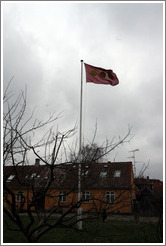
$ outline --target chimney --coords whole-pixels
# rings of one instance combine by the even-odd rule
[[[37,158],[35,160],[35,166],[39,166],[40,164],[40,160],[41,159]]]
[[[147,176],[148,181],[149,180],[149,176]]]

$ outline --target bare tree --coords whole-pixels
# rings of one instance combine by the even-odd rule
[[[86,145],[81,147],[81,149],[79,153],[75,152],[75,151],[70,153],[69,160],[70,161],[77,164],[78,160],[82,163],[87,163],[93,161],[102,161],[102,157],[104,153],[104,149],[101,145],[100,148],[96,143],[92,143],[90,146],[90,144],[86,144]]]
[[[148,168],[150,164],[150,160],[149,159],[148,163],[143,163],[138,175],[137,174],[137,178],[142,178],[145,176],[143,176],[145,172]]]
[[[149,176],[145,177],[145,173],[148,168],[150,164],[150,160],[149,159],[148,163],[143,163],[141,168],[135,180],[136,189],[138,193],[137,198],[139,202],[140,206],[140,212],[141,216],[144,216],[149,217],[149,222],[152,226],[156,228],[156,234],[159,241],[160,242],[162,242],[163,238],[163,186],[161,180],[149,179]],[[158,220],[157,225],[152,222],[151,219],[152,216],[157,218],[156,219]],[[157,184],[157,185],[154,184],[158,183]]]
[[[68,131],[64,132],[54,131],[53,126],[60,116],[51,115],[46,121],[40,121],[34,118],[34,111],[26,120],[26,111],[27,107],[26,92],[21,92],[15,100],[13,98],[8,86],[4,93],[3,135],[3,160],[4,170],[9,166],[8,172],[4,172],[3,186],[4,192],[4,213],[17,225],[19,229],[25,236],[29,242],[36,242],[48,231],[55,227],[61,227],[74,228],[79,219],[76,213],[70,213],[77,210],[86,199],[83,195],[80,201],[77,200],[77,182],[73,182],[73,184],[67,192],[67,194],[61,194],[57,193],[55,187],[52,190],[52,185],[55,184],[57,189],[62,189],[65,182],[72,183],[67,177],[73,175],[73,179],[77,181],[77,176],[78,172],[73,169],[68,163],[59,163],[59,156],[63,146],[66,142],[76,131],[76,127]],[[117,140],[113,139],[109,142],[107,139],[105,144],[99,147],[94,144],[94,138],[91,144],[86,146],[82,151],[82,163],[91,164],[100,159],[120,145],[131,140],[131,128],[129,128],[127,133],[124,137]],[[46,179],[41,178],[40,173],[35,172],[27,173],[27,166],[31,153],[44,164],[41,172],[45,172]],[[21,190],[26,190],[26,196],[21,193],[17,194],[21,196],[21,206],[18,208],[16,193],[10,185],[10,181],[15,175],[17,183]],[[72,198],[70,203],[56,219],[52,220],[51,217],[57,210],[63,209],[61,200],[65,199],[65,195],[72,195]],[[44,203],[51,199],[55,201],[55,205],[48,211],[45,210]],[[94,202],[93,212],[95,208],[95,201],[98,200],[100,204],[105,203],[105,197],[92,197],[90,199]],[[78,159],[80,162],[79,154],[72,154],[74,164],[78,167]],[[28,219],[28,223],[24,223],[24,217],[19,213],[23,207]],[[123,194],[120,193],[116,203],[120,203],[120,195],[122,200]],[[86,178],[85,171],[82,177],[82,184]],[[82,195],[86,189],[86,186],[82,186]],[[92,178],[91,186],[97,181]],[[40,134],[42,129],[43,133],[39,139]],[[34,140],[37,135],[37,141]],[[110,205],[106,202],[107,207]],[[27,205],[25,206],[25,199]]]

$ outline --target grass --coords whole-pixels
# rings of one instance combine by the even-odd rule
[[[79,232],[72,229],[56,228],[52,229],[39,240],[38,243],[159,243],[159,240],[157,236],[157,231],[156,224],[144,223],[140,223],[136,224],[135,222],[131,221],[112,221],[110,220],[105,222],[97,221],[89,221],[83,222],[83,231]],[[5,216],[4,221],[4,243],[28,243],[27,239],[21,232],[8,229],[6,225],[6,220],[9,224],[9,221]],[[10,223],[11,227],[16,230],[16,226]],[[25,223],[27,222],[27,218],[28,217],[24,216]]]

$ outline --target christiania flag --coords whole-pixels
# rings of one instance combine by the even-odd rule
[[[86,74],[86,82],[88,82],[98,84],[105,84],[114,86],[120,83],[115,73],[110,69],[107,70],[99,67],[95,67],[88,64],[84,63],[85,64]]]

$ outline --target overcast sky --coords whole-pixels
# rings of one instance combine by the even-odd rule
[[[125,144],[114,151],[107,158],[111,161],[132,161],[128,157],[132,156],[131,150],[140,149],[135,153],[137,174],[142,164],[150,161],[150,165],[145,174],[153,178],[163,179],[163,48],[163,3],[143,2],[132,3],[90,2],[60,2],[54,1],[50,2],[44,1],[34,2],[2,2],[3,18],[3,73],[4,87],[14,75],[12,83],[13,90],[17,93],[27,85],[28,93],[28,109],[37,108],[36,113],[38,118],[44,119],[52,112],[63,112],[63,117],[58,121],[58,125],[61,130],[70,130],[79,119],[80,95],[81,64],[79,60],[83,59],[85,63],[107,69],[112,69],[119,79],[119,85],[113,87],[109,85],[98,85],[85,82],[85,68],[83,72],[83,136],[85,142],[91,141],[97,121],[97,130],[96,143],[102,144],[106,138],[110,140],[114,137],[124,136],[128,130],[128,125],[133,126],[132,133],[134,137],[131,142]],[[77,133],[75,138],[79,138]]]

